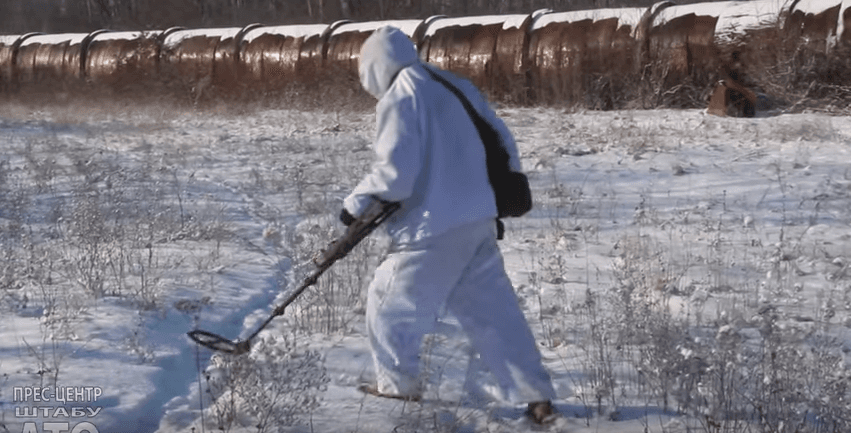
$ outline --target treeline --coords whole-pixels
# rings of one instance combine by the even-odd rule
[[[530,13],[538,9],[547,8],[557,12],[564,11],[616,7],[644,7],[652,5],[656,0],[0,0],[0,34],[87,32],[100,29],[123,30],[158,30],[176,26],[192,28],[230,26],[242,26],[253,23],[269,25],[329,23],[339,20],[368,21],[388,19],[422,19],[432,15],[465,16],[493,14]]]

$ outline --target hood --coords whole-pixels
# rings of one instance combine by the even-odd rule
[[[359,72],[361,84],[370,94],[379,99],[386,93],[399,71],[419,60],[417,52],[412,42],[405,33],[394,27],[386,26],[376,30],[366,40],[362,46],[359,63]]]

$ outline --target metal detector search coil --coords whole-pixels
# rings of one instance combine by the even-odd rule
[[[198,344],[216,351],[237,355],[250,351],[250,343],[248,340],[235,342],[216,334],[207,331],[199,330],[194,330],[186,334]]]

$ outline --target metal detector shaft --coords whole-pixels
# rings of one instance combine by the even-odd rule
[[[376,201],[365,213],[363,217],[355,221],[347,229],[345,235],[331,243],[328,248],[320,252],[314,260],[317,268],[312,274],[279,305],[275,308],[270,316],[251,334],[244,341],[233,341],[212,333],[200,330],[194,330],[188,333],[189,337],[197,343],[214,350],[235,354],[247,353],[250,349],[250,342],[275,318],[283,314],[286,308],[293,302],[309,287],[315,284],[320,276],[338,260],[344,257],[361,241],[366,237],[400,207],[400,203],[387,203]]]
[[[251,334],[247,337],[246,341],[251,341],[275,318],[283,314],[286,308],[308,288],[316,283],[318,279],[334,262],[328,262],[320,267],[312,274],[304,280],[301,286],[294,291],[286,300],[275,308],[270,316]]]

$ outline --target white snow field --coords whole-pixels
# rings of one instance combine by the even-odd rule
[[[343,231],[336,220],[342,199],[370,165],[374,114],[355,111],[302,112],[288,109],[188,110],[152,107],[70,107],[39,110],[9,103],[0,108],[0,432],[469,432],[723,432],[851,431],[851,371],[848,364],[851,347],[851,119],[820,114],[783,114],[747,119],[711,117],[698,110],[574,112],[548,108],[498,108],[516,136],[537,202],[529,216],[507,220],[507,237],[501,244],[509,273],[559,394],[556,406],[563,415],[548,427],[531,426],[522,415],[523,406],[493,399],[493,385],[450,316],[423,345],[424,402],[410,403],[362,395],[356,386],[373,378],[363,320],[366,287],[386,241],[377,233],[329,271],[259,337],[250,353],[236,358],[196,347],[185,334],[196,327],[234,339],[249,334],[312,269],[311,256]]]

